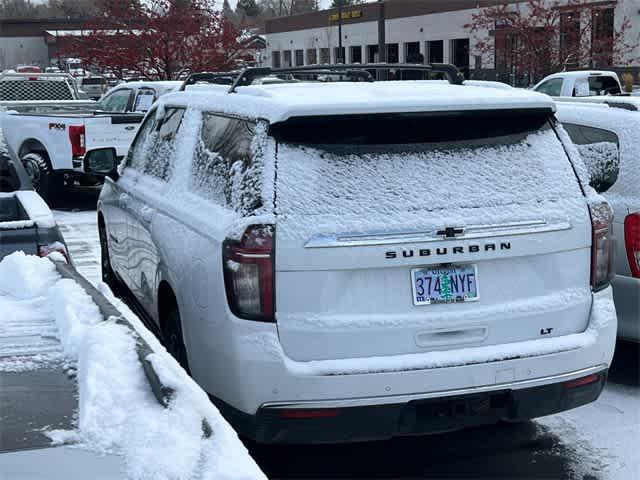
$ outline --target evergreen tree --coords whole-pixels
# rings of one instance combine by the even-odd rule
[[[259,16],[260,10],[255,0],[238,0],[236,8],[236,12],[241,15],[245,15],[249,17],[254,17]]]

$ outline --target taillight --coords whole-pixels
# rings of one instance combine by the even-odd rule
[[[69,126],[69,136],[71,144],[72,150],[73,157],[82,156],[86,153],[85,144],[85,128],[83,124],[79,126]]]
[[[612,229],[613,214],[611,209],[607,203],[596,204],[590,206],[590,212],[592,224],[592,251],[591,280],[592,290],[597,291],[607,287],[611,282],[614,272],[614,243]]]
[[[226,241],[223,247],[223,264],[226,290],[229,307],[236,316],[245,319],[267,321],[274,321],[274,225],[252,225],[246,229],[240,241]]]
[[[625,219],[624,226],[625,245],[632,276],[635,278],[640,278],[640,212],[628,215]]]
[[[66,263],[70,263],[69,255],[65,245],[60,242],[55,242],[48,245],[40,245],[38,248],[38,256],[43,257],[47,257],[50,255],[55,253],[60,254],[63,256]]]

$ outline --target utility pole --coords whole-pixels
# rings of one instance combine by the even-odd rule
[[[385,5],[384,0],[378,0],[379,13],[378,20],[378,63],[386,63],[387,58],[386,53],[386,42],[385,19]],[[377,80],[387,80],[387,70],[379,69],[377,72]]]
[[[344,61],[342,52],[343,50],[342,27],[342,9],[344,0],[338,0],[338,34],[339,38],[338,45],[338,54],[335,62],[341,64],[345,62]]]

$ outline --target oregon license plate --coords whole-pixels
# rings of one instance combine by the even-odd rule
[[[463,265],[454,265],[425,267],[411,270],[411,275],[413,298],[414,305],[424,305],[475,301],[479,299],[477,268],[473,263]]]

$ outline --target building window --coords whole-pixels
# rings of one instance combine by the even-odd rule
[[[606,9],[594,9],[592,12],[592,26],[591,57],[592,68],[607,67],[611,66],[613,62],[614,23],[614,8],[608,8]]]
[[[340,49],[339,47],[334,47],[334,63],[345,63],[345,54],[346,50],[344,46]]]
[[[387,60],[386,58],[387,63],[398,63],[399,61],[399,46],[396,42],[395,44],[388,44],[386,45],[387,49]]]
[[[292,65],[292,55],[290,50],[285,50],[283,53],[283,66],[284,68],[291,67]]]
[[[281,66],[281,53],[278,51],[273,51],[272,54],[272,68],[280,68]]]
[[[317,50],[314,48],[310,49],[307,49],[306,54],[307,63],[308,65],[312,65],[317,64]]]
[[[295,66],[303,66],[304,64],[304,50],[300,49],[296,49],[298,50],[295,50]]]
[[[441,40],[437,41],[426,41],[426,48],[428,63],[444,63],[444,41]]]
[[[468,79],[470,61],[469,54],[469,39],[455,39],[451,41],[451,57],[452,63],[458,67],[465,76]]]
[[[330,56],[330,49],[328,48],[321,48],[320,51],[320,64],[327,64],[331,63]]]
[[[370,63],[377,63],[379,58],[378,51],[378,45],[368,45],[367,48],[367,62]]]
[[[560,48],[561,62],[564,67],[571,68],[575,68],[579,67],[580,63],[579,55],[580,51],[580,12],[567,12],[560,15]]]
[[[362,63],[362,47],[360,46],[351,46],[350,49],[350,63]]]
[[[423,63],[424,61],[423,55],[420,52],[420,42],[410,42],[404,44],[404,48],[405,60],[406,63]]]

